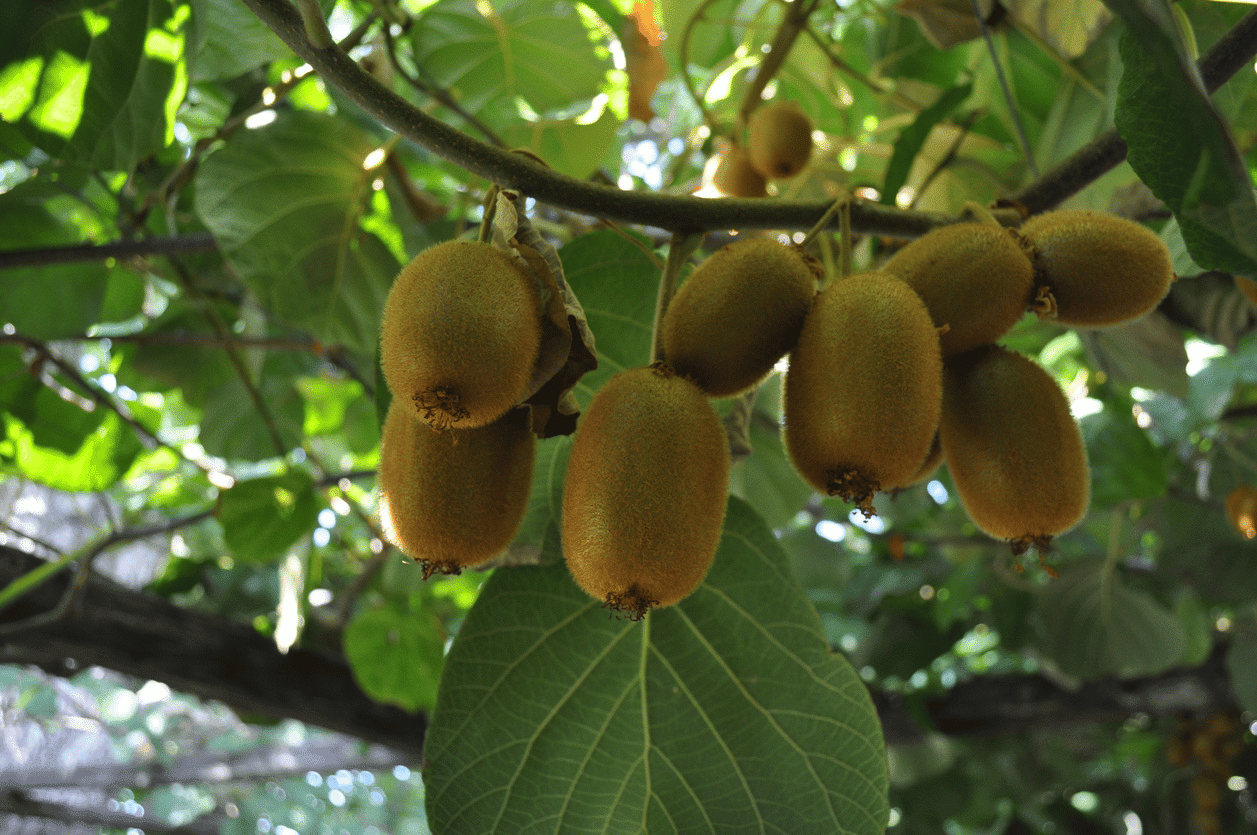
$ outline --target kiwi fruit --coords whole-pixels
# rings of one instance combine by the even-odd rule
[[[577,583],[594,598],[637,620],[653,608],[675,604],[695,590],[708,571],[717,550],[726,506],[730,460],[727,437],[715,410],[699,388],[663,363],[617,373],[598,391],[578,426],[571,450],[563,495],[562,540],[566,564]]]
[[[914,486],[930,479],[941,467],[943,460],[943,455],[940,437],[936,431],[925,460],[909,480],[905,486]]]
[[[1257,488],[1250,485],[1240,485],[1233,489],[1228,495],[1226,502],[1226,515],[1232,527],[1247,540],[1257,538]]]
[[[387,297],[383,313],[380,347],[382,369],[392,396],[410,404],[416,416],[437,428],[471,428],[488,424],[523,400],[541,347],[541,297],[535,282],[511,256],[489,244],[462,240],[442,243],[422,252],[401,270]]]
[[[1008,332],[1025,312],[1033,296],[1034,272],[1031,262],[1009,230],[983,223],[967,222],[939,227],[909,243],[893,255],[881,268],[906,282],[924,301],[935,325],[945,329],[940,336],[942,355],[947,357],[994,342]]]
[[[835,281],[817,295],[791,357],[784,387],[784,440],[789,457],[804,479],[819,491],[856,504],[866,515],[873,515],[872,495],[909,485],[922,468],[938,428],[941,405],[942,362],[937,331],[922,299],[904,282],[886,272],[866,272]]]
[[[1153,310],[1166,295],[1175,276],[1168,248],[1154,233],[1139,223],[1107,213],[1087,210],[1057,210],[1028,219],[1020,229],[1034,263],[1038,294],[1032,306],[1041,317],[1069,327],[1088,328],[1108,326],[1126,323]]]
[[[1011,541],[1017,554],[1033,545],[1045,551],[1053,537],[1075,526],[1087,512],[1090,496],[1090,475],[1084,442],[1065,395],[1053,378],[1031,359],[999,346],[987,346],[949,360],[945,372],[940,437],[947,466],[969,518],[989,536]]]
[[[679,373],[691,378],[710,396],[729,396],[748,390],[763,379],[796,342],[815,294],[819,264],[801,248],[769,238],[757,237],[733,242],[711,255],[698,266],[668,306],[660,331],[665,359]]]
[[[786,179],[797,175],[809,162],[813,148],[812,123],[795,102],[780,101],[763,105],[753,112],[748,121],[748,152],[751,163],[758,172],[766,178]]]
[[[461,569],[488,561],[509,545],[520,527],[530,492],[535,453],[529,408],[513,409],[492,423],[471,429],[438,431],[420,420],[406,402],[395,398],[390,405],[382,431],[378,478],[381,520],[387,539],[423,566],[425,578],[433,573],[457,574]]]
[[[1232,275],[1233,282],[1242,295],[1253,305],[1257,307],[1257,282],[1250,278],[1236,274]]]
[[[718,157],[712,178],[712,184],[721,195],[728,197],[737,197],[754,198],[767,196],[767,179],[752,165],[746,150],[737,145],[729,145]]]

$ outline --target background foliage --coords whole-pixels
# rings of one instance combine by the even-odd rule
[[[1255,24],[1248,4],[1078,1],[984,3],[985,33],[965,2],[706,0],[539,2],[535,0],[329,0],[301,10],[327,20],[339,48],[312,52],[293,9],[278,0],[18,0],[0,9],[0,207],[0,546],[46,560],[9,573],[0,595],[0,700],[11,763],[0,769],[0,813],[147,831],[856,832],[1248,832],[1256,825],[1257,553],[1223,513],[1229,492],[1257,480],[1257,311],[1231,276],[1257,277]],[[694,596],[637,624],[612,620],[571,583],[562,565],[557,514],[570,438],[541,441],[528,516],[501,569],[427,581],[379,536],[373,490],[382,388],[375,353],[380,307],[398,267],[428,244],[475,232],[492,179],[537,196],[530,222],[554,246],[596,338],[599,364],[575,388],[582,406],[612,373],[649,362],[658,283],[671,247],[713,251],[735,234],[803,232],[843,190],[853,191],[856,267],[976,202],[1102,208],[1148,223],[1170,245],[1179,279],[1158,312],[1120,329],[1074,332],[1026,317],[1004,341],[1045,365],[1068,391],[1088,444],[1094,482],[1091,513],[1039,566],[1022,566],[968,523],[946,476],[879,501],[872,521],[806,488],[781,449],[779,380],[771,378],[752,400],[718,402],[753,450],[735,465],[725,533],[712,575]],[[205,623],[246,628],[266,646],[231,638],[238,657],[174,694],[196,674],[147,661],[108,630],[67,643],[74,622],[92,622],[97,573],[176,604],[193,652]],[[818,129],[811,166],[762,200],[685,203],[760,97],[797,100]],[[347,668],[354,682],[334,698],[301,677],[218,686],[236,667],[272,671],[282,658],[316,671]],[[362,691],[397,728],[391,751],[307,727],[315,724],[381,742]],[[494,149],[529,148],[549,169]],[[819,252],[832,268],[836,244],[823,236]]]

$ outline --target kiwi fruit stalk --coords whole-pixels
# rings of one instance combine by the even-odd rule
[[[795,102],[787,101],[778,101],[761,106],[752,113],[748,121],[748,152],[751,163],[757,171],[766,178],[786,179],[797,175],[809,162],[813,147],[812,123]]]
[[[815,294],[819,264],[799,247],[760,237],[737,241],[720,249],[701,263],[669,304],[660,331],[665,358],[678,373],[691,377],[709,396],[727,396],[746,391],[761,381],[795,344]]]
[[[536,446],[528,407],[514,409],[492,423],[471,429],[439,431],[418,419],[409,403],[394,397],[383,425],[378,479],[382,523],[387,539],[423,566],[425,578],[433,573],[456,574],[463,568],[487,562],[509,545],[520,527],[530,491]]]
[[[906,283],[885,272],[867,272],[833,282],[817,295],[792,355],[784,386],[784,436],[786,449],[796,469],[816,490],[854,503],[867,515],[873,515],[872,495],[912,484],[925,462],[938,427],[941,405],[942,363],[937,332],[923,301]]]
[[[1020,229],[1034,263],[1038,292],[1032,307],[1041,317],[1069,327],[1084,328],[1102,327],[1126,323],[1153,310],[1167,294],[1175,276],[1168,248],[1154,233],[1139,223],[1107,213],[1087,210],[1057,210],[1028,219]]]
[[[940,336],[942,355],[947,357],[994,342],[1008,332],[1025,312],[1033,296],[1034,272],[1031,262],[1009,230],[983,223],[966,222],[939,227],[901,248],[881,268],[906,282],[924,301],[936,326],[947,328]]]
[[[1090,475],[1084,442],[1067,400],[1056,381],[1032,359],[998,346],[988,346],[949,360],[945,372],[940,438],[947,466],[968,515],[977,526],[993,538],[1010,540],[1015,553],[1022,553],[1032,545],[1046,551],[1052,538],[1075,526],[1087,512],[1090,496]]]
[[[708,571],[717,550],[726,506],[730,460],[726,435],[715,410],[699,388],[661,362],[653,366],[619,372],[599,390],[581,420],[572,445],[563,496],[562,541],[567,566],[577,583],[594,598],[637,620],[652,608],[676,604],[696,589]]]
[[[384,307],[380,347],[382,370],[393,397],[407,403],[418,418],[438,428],[472,428],[490,423],[525,398],[541,342],[541,298],[535,282],[508,254],[487,243],[460,241],[443,242],[422,252],[401,270],[391,289]]]

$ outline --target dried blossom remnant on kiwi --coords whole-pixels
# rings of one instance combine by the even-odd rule
[[[423,559],[416,560],[422,571],[422,579],[426,581],[434,574],[438,574],[448,576],[457,576],[461,574],[462,570],[462,566],[452,562],[447,561]]]
[[[1041,319],[1052,320],[1056,319],[1058,314],[1058,306],[1050,286],[1043,284],[1038,286],[1036,295],[1031,304],[1031,310],[1038,315]]]
[[[470,417],[470,412],[460,404],[461,398],[456,386],[439,386],[422,392],[415,393],[412,398],[421,419],[437,430],[453,429],[457,423]]]
[[[641,621],[651,608],[659,606],[660,601],[652,598],[637,584],[632,584],[625,592],[608,592],[603,605],[616,617],[626,617],[631,621]]]
[[[856,470],[852,469],[843,470],[831,469],[826,472],[828,477],[827,490],[829,496],[837,496],[846,502],[855,504],[866,520],[876,515],[872,501],[875,494],[881,489],[878,481],[864,476]]]

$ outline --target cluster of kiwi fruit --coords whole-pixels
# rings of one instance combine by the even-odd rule
[[[812,123],[796,102],[778,101],[759,106],[751,115],[747,123],[747,143],[744,147],[734,141],[716,155],[711,176],[712,184],[720,194],[729,197],[766,197],[768,180],[793,178],[807,166],[813,151]]]
[[[753,390],[786,353],[791,359],[784,386],[784,445],[805,481],[872,514],[874,494],[920,483],[945,460],[968,514],[981,529],[1021,550],[1047,544],[1084,515],[1090,498],[1086,450],[1065,396],[1051,376],[1028,358],[995,344],[1028,309],[1076,328],[1127,322],[1155,307],[1174,279],[1167,252],[1157,237],[1138,224],[1098,213],[1062,211],[1031,220],[1018,232],[980,221],[941,227],[902,248],[878,270],[835,279],[818,292],[821,265],[801,247],[758,236],[729,244],[701,263],[668,306],[659,331],[660,362],[614,374],[598,391],[576,430],[563,495],[562,546],[570,573],[591,596],[633,618],[682,600],[700,584],[715,557],[726,504],[730,458],[726,433],[710,400]],[[429,573],[450,573],[491,559],[514,539],[527,505],[536,443],[525,400],[540,343],[541,300],[537,285],[509,253],[485,243],[449,242],[423,252],[400,273],[386,302],[381,331],[381,365],[393,399],[383,429],[379,480],[385,533]]]
[[[745,393],[761,381],[795,343],[815,294],[820,265],[801,249],[763,237],[734,242],[706,258],[672,299],[661,322],[659,340],[665,360],[616,374],[599,390],[578,427],[570,456],[563,497],[563,550],[572,576],[590,595],[632,618],[639,618],[652,608],[676,604],[698,588],[717,551],[726,506],[730,458],[727,434],[709,398]]]
[[[1129,322],[1153,309],[1166,294],[1174,277],[1168,251],[1156,235],[1137,223],[1099,212],[1060,210],[1028,220],[1020,230],[1007,230],[992,222],[969,222],[940,227],[903,247],[876,271],[837,279],[819,293],[792,354],[783,393],[786,449],[799,473],[819,491],[843,498],[871,516],[874,494],[920,483],[945,460],[968,516],[989,536],[1010,541],[1016,554],[1032,546],[1046,549],[1052,538],[1076,525],[1089,505],[1090,479],[1085,447],[1067,399],[1052,377],[1031,360],[996,343],[1029,310],[1067,327],[1090,328]]]
[[[525,398],[541,345],[541,297],[535,281],[509,253],[490,244],[458,240],[440,244],[423,251],[400,271],[386,300],[381,327],[381,367],[392,398],[382,429],[379,480],[382,524],[388,539],[423,566],[425,577],[433,573],[450,574],[490,560],[512,541],[522,521],[531,484],[536,442],[528,407],[516,407]]]

